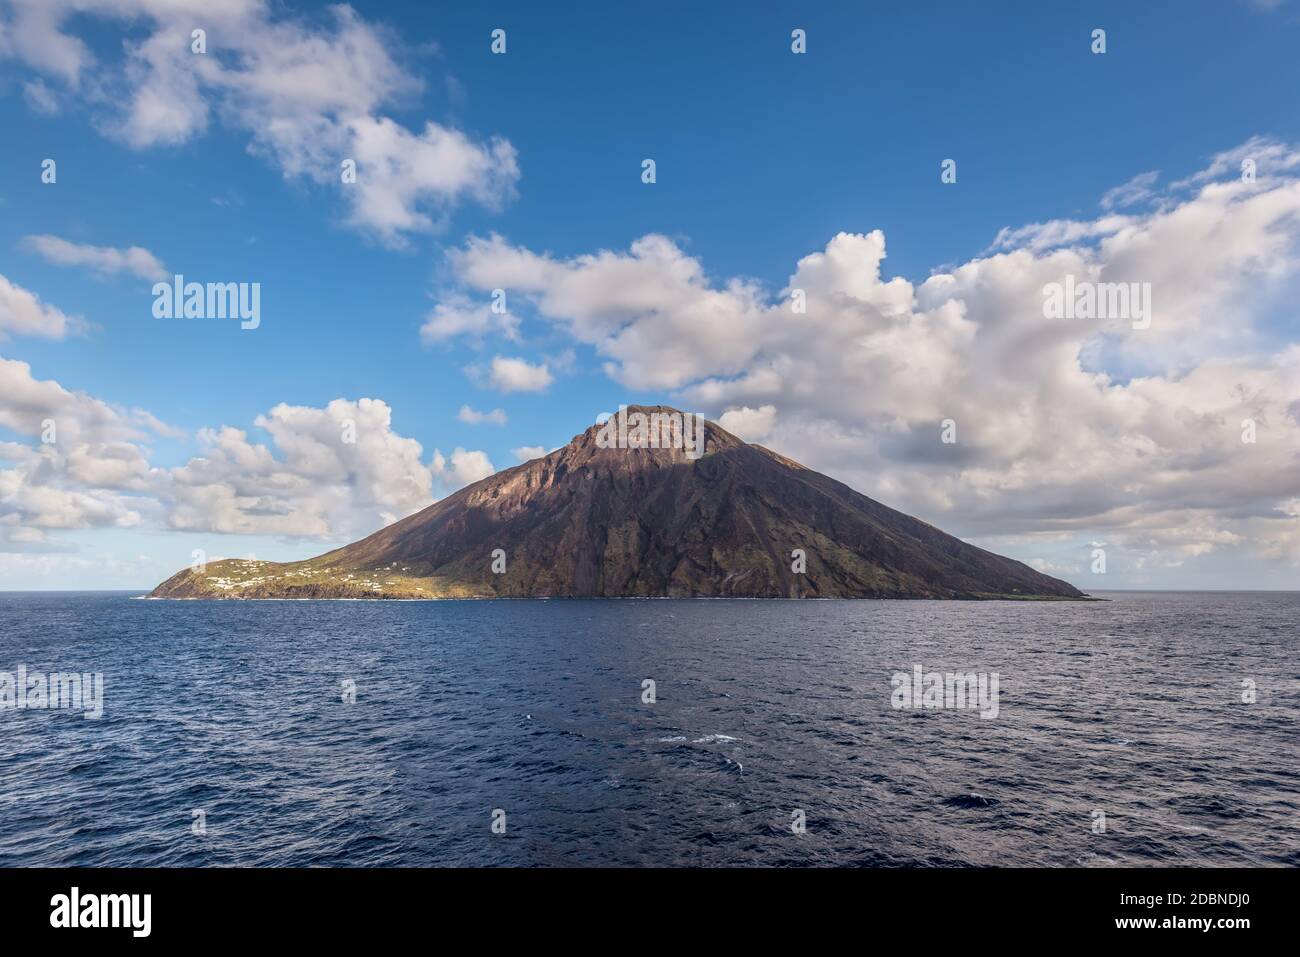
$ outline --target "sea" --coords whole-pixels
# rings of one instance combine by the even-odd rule
[[[378,601],[160,601],[129,593],[0,593],[0,866],[729,866],[914,867],[1300,866],[1300,592],[1101,592],[1096,602],[649,600]],[[35,695],[50,673],[85,675],[83,694]]]

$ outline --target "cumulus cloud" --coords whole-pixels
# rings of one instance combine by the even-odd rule
[[[397,123],[383,111],[404,106],[423,85],[397,61],[403,45],[390,30],[368,23],[348,5],[331,6],[321,17],[289,18],[265,0],[236,0],[218,5],[202,0],[15,0],[0,15],[0,56],[15,58],[40,74],[26,95],[36,109],[49,110],[59,93],[82,98],[98,111],[97,124],[106,134],[136,149],[183,144],[202,134],[216,121],[249,136],[249,149],[276,165],[285,177],[340,189],[349,224],[392,245],[403,245],[410,234],[438,230],[453,206],[469,199],[494,209],[512,197],[519,173],[515,148],[503,138],[480,139],[431,121],[414,130]],[[81,36],[105,27],[131,27],[118,60],[98,58]],[[191,34],[198,24],[206,31],[206,53],[193,53]],[[342,162],[355,161],[356,182],[342,182]]]
[[[53,380],[42,380],[35,377],[28,363],[0,357],[0,427],[24,436],[35,437],[52,435],[55,442],[108,442],[135,439],[141,436],[140,429],[131,423],[126,414],[103,401],[83,393],[68,390]]]
[[[519,340],[519,320],[508,312],[499,313],[493,312],[488,302],[481,300],[473,300],[461,294],[451,293],[439,301],[426,317],[420,331],[422,340],[428,345],[455,339],[469,339],[477,342],[490,335],[498,335],[509,341],[515,342]]]
[[[461,405],[457,417],[459,421],[467,424],[474,425],[486,423],[504,426],[508,421],[508,417],[504,410],[499,408],[486,412],[478,411],[467,405]]]
[[[203,431],[204,453],[170,472],[170,504],[166,523],[177,529],[301,537],[346,537],[372,531],[433,502],[433,472],[421,460],[421,443],[392,431],[390,407],[380,400],[365,398],[355,401],[336,399],[322,409],[280,404],[254,422],[271,436],[270,445],[251,440],[244,430],[228,426]]]
[[[229,425],[200,431],[201,452],[178,467],[162,468],[151,464],[150,436],[184,436],[143,410],[117,408],[101,400],[33,376],[27,363],[0,358],[0,427],[28,438],[29,442],[0,442],[0,551],[47,552],[61,547],[48,531],[102,527],[154,526],[179,531],[343,540],[357,538],[432,503],[435,498],[494,472],[486,453],[456,448],[449,460],[437,449],[426,464],[420,442],[395,432],[389,405],[376,399],[336,400],[321,408],[280,404],[252,423],[269,441]]]
[[[61,265],[88,267],[100,276],[107,276],[126,271],[146,280],[157,280],[166,278],[168,274],[160,260],[148,250],[138,246],[120,248],[74,243],[56,236],[43,234],[26,236],[23,241],[24,246],[50,262]]]
[[[607,374],[631,389],[668,389],[683,406],[722,415],[723,424],[842,479],[869,494],[967,536],[1015,535],[1019,540],[1106,536],[1148,567],[1227,549],[1300,562],[1300,526],[1290,507],[1300,482],[1300,345],[1269,346],[1268,316],[1290,301],[1300,274],[1300,149],[1259,139],[1215,157],[1205,171],[1160,190],[1148,174],[1111,195],[1110,206],[1141,201],[1145,211],[1003,229],[986,254],[915,283],[883,274],[884,235],[842,233],[798,262],[785,288],[773,296],[749,278],[711,279],[700,262],[663,236],[644,236],[628,248],[560,259],[512,245],[499,236],[472,239],[448,259],[465,291],[502,288],[529,301],[539,315],[605,357]],[[1129,318],[1048,319],[1043,290],[1069,276],[1080,282],[1152,284],[1150,327],[1135,330]],[[1243,181],[1240,162],[1254,159],[1258,179]],[[942,422],[956,423],[957,443],[942,442]],[[1245,421],[1255,422],[1257,442],[1242,442]]]
[[[432,504],[436,497],[492,474],[494,469],[485,452],[456,448],[449,460],[437,449],[426,465],[419,442],[393,431],[391,408],[381,400],[366,398],[354,401],[336,398],[323,409],[282,404],[256,419],[255,425],[271,435],[270,445],[252,440],[245,431],[228,426],[204,432],[205,452],[169,473],[167,524],[174,529],[345,540],[355,539]]]
[[[734,279],[720,289],[712,288],[699,262],[685,254],[668,238],[652,234],[635,241],[627,255],[604,251],[563,261],[515,247],[496,235],[486,239],[471,239],[465,248],[451,252],[451,266],[468,286],[482,291],[500,287],[533,300],[540,315],[562,326],[579,341],[590,344],[612,360],[609,366],[616,376],[637,388],[674,388],[689,379],[716,371],[737,372],[754,353],[742,346],[747,332],[758,336],[765,312],[758,283]]]
[[[432,466],[432,472],[449,491],[474,483],[493,474],[495,469],[486,453],[482,451],[468,451],[458,446],[453,451],[449,459],[442,454],[440,450],[435,450]]]
[[[140,523],[140,514],[129,507],[126,498],[109,493],[95,493],[30,482],[21,470],[0,470],[0,520],[9,519],[15,528],[28,532],[13,539],[17,543],[43,542],[44,534],[31,535],[31,529],[82,529],[96,527],[129,527]]]
[[[149,466],[146,444],[151,435],[175,434],[176,430],[141,410],[118,408],[84,393],[68,390],[55,381],[36,379],[27,363],[0,357],[0,427],[32,441],[0,443],[0,496],[0,550],[42,551],[52,547],[45,530],[135,526],[151,508],[159,474]]]
[[[80,319],[67,315],[57,308],[44,302],[34,293],[10,281],[0,274],[0,339],[9,334],[35,336],[54,339],[60,339],[84,327]]]
[[[418,135],[386,118],[366,116],[350,119],[340,137],[339,147],[356,159],[359,171],[348,222],[394,242],[408,232],[430,232],[442,227],[447,206],[466,196],[490,208],[497,208],[512,195],[519,173],[516,150],[510,143],[498,137],[481,146],[462,133],[428,121]]]
[[[773,432],[776,416],[776,406],[769,404],[756,409],[745,406],[728,410],[719,417],[718,422],[723,428],[749,443],[761,443]]]
[[[521,358],[502,357],[498,355],[492,359],[488,379],[490,385],[505,393],[520,391],[528,392],[545,390],[553,381],[553,377],[546,364],[532,364]]]
[[[519,462],[525,462],[543,457],[548,453],[545,447],[541,446],[522,446],[512,450],[512,453]]]

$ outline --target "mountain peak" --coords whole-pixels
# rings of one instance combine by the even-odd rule
[[[632,469],[694,462],[709,454],[743,445],[743,441],[697,413],[685,412],[666,405],[626,405],[611,413],[604,413],[589,427],[558,452],[569,452],[565,459],[572,464],[583,462],[600,462]]]

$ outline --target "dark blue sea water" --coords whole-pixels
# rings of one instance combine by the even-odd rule
[[[103,672],[105,712],[97,722],[68,711],[0,710],[0,865],[1298,865],[1300,853],[1300,593],[1110,593],[1105,603],[696,601],[164,602],[111,594],[0,594],[0,670]],[[999,714],[987,720],[970,710],[899,710],[891,707],[891,674],[924,669],[999,672]],[[493,809],[505,811],[505,834],[491,832]],[[656,681],[656,703],[641,702],[646,678]],[[344,680],[356,682],[356,703],[341,701]],[[1255,682],[1256,702],[1242,703],[1243,679]],[[790,828],[796,808],[806,815],[806,834]],[[191,833],[196,809],[203,812],[207,834]]]

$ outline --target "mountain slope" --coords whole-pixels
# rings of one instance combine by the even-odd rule
[[[179,573],[155,588],[152,597],[296,598],[565,597],[1081,598],[1086,596],[1069,584],[959,540],[762,447],[746,443],[710,422],[704,425],[704,454],[694,461],[680,448],[601,448],[595,426],[547,456],[495,474],[353,544],[303,562],[280,563],[227,560]],[[805,572],[792,571],[796,548],[806,555]],[[632,407],[632,411],[673,413],[664,407]]]

